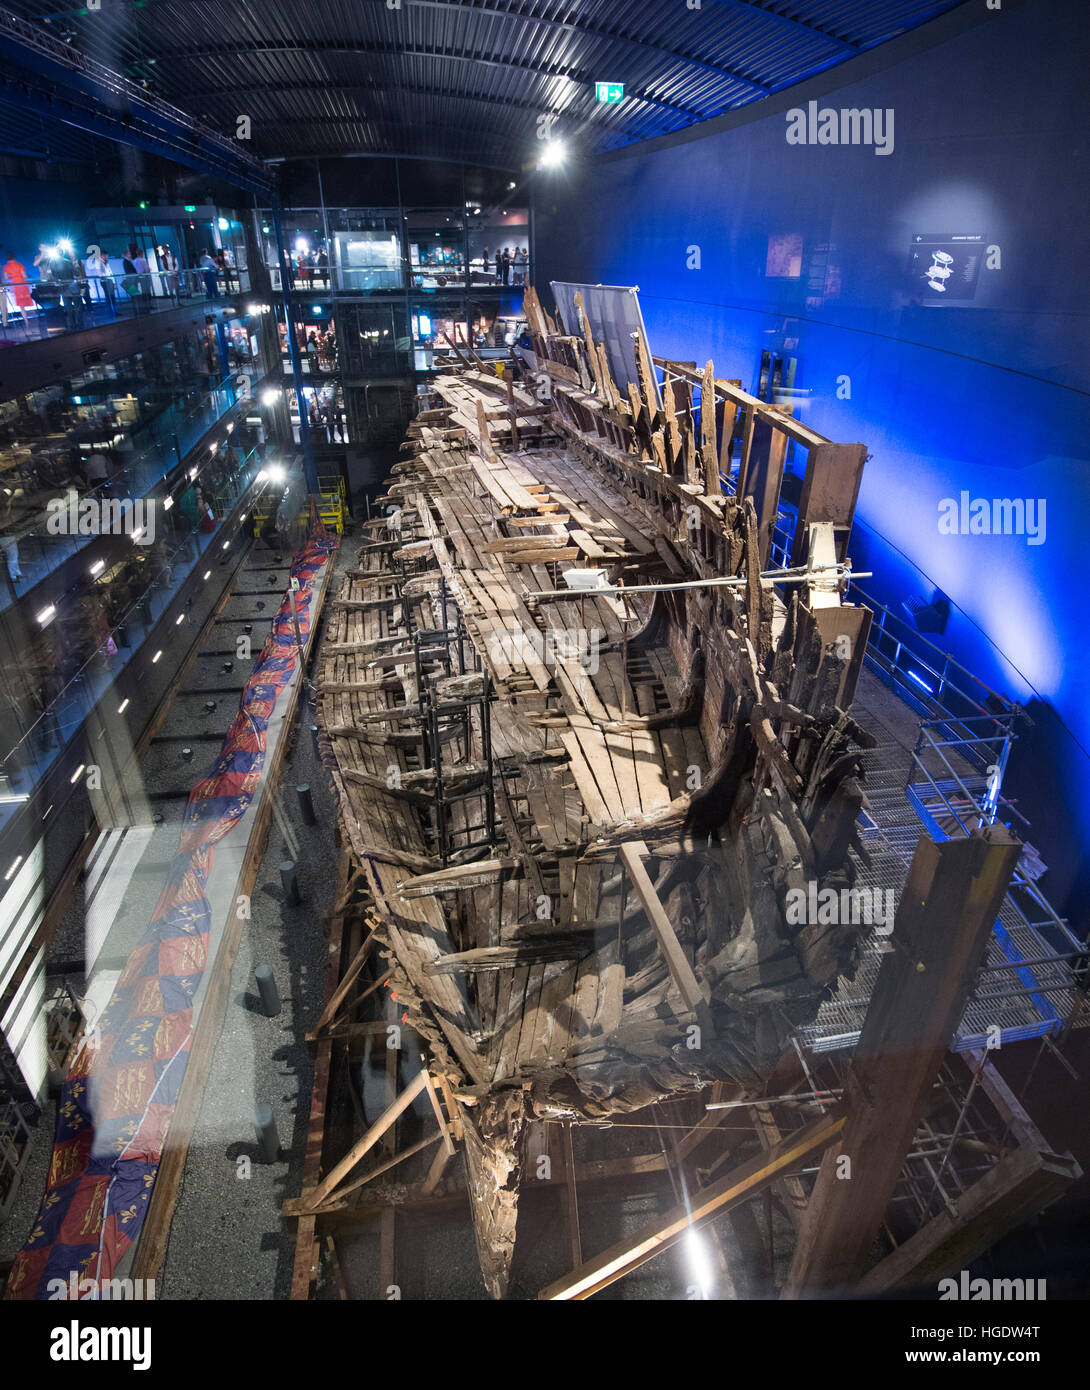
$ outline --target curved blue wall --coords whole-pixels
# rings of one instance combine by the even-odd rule
[[[891,599],[936,584],[959,606],[941,642],[983,679],[1029,705],[1037,724],[1020,746],[1009,786],[1033,815],[1032,839],[1053,867],[1048,886],[1077,920],[1090,823],[1086,807],[1090,767],[1090,606],[1081,566],[1090,553],[1090,274],[1090,121],[1087,110],[1090,34],[1085,3],[1061,0],[994,10],[979,4],[868,55],[865,76],[849,65],[757,109],[770,114],[702,126],[699,137],[649,142],[550,178],[539,174],[535,208],[536,282],[562,279],[638,285],[654,352],[715,363],[716,371],[753,389],[763,346],[798,358],[799,417],[832,439],[865,441],[873,455],[864,473],[852,559],[880,575],[869,587]],[[893,150],[884,156],[868,145],[789,145],[786,110],[812,99],[822,108],[893,109]],[[1045,536],[940,534],[939,503],[964,491],[974,498],[1045,499]],[[972,299],[938,294],[909,265],[915,237],[980,235],[980,266]],[[771,277],[770,243],[794,246],[799,275]]]

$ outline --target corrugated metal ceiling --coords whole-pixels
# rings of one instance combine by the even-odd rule
[[[554,132],[586,151],[602,151],[685,127],[778,92],[957,6],[959,0],[702,0],[613,0],[577,4],[556,0],[212,0],[101,0],[100,10],[54,10],[22,0],[9,0],[8,8],[62,36],[82,53],[112,67],[225,134],[234,135],[238,116],[252,117],[252,153],[264,158],[319,153],[398,153],[518,168],[535,156],[539,116],[556,112]],[[624,100],[615,106],[595,102],[595,81],[624,82]],[[72,137],[54,137],[58,156]]]

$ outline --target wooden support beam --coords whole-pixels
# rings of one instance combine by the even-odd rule
[[[1021,848],[1004,826],[989,826],[964,839],[937,844],[922,837],[909,870],[894,925],[891,952],[884,957],[859,1040],[847,1072],[842,1110],[847,1120],[842,1143],[824,1158],[800,1233],[784,1297],[795,1298],[824,1291],[853,1290],[862,1273],[941,1064],[960,1019]]]
[[[700,422],[701,436],[701,455],[704,491],[706,495],[719,498],[722,494],[719,478],[719,463],[716,436],[716,417],[713,363],[710,359],[706,365],[701,390]]]
[[[867,449],[863,443],[845,444],[825,442],[811,448],[808,453],[790,559],[792,565],[805,565],[810,523],[829,522],[842,534],[843,542],[837,546],[839,560],[844,558],[844,544],[852,525]]]
[[[786,1139],[774,1150],[747,1160],[718,1182],[698,1192],[638,1232],[551,1284],[538,1297],[543,1300],[583,1300],[625,1276],[680,1240],[690,1229],[697,1229],[707,1221],[758,1194],[770,1183],[803,1164],[812,1156],[824,1150],[838,1138],[844,1125],[844,1117],[827,1115]]]
[[[286,1219],[298,1218],[301,1222],[344,1210],[352,1206],[351,1194],[442,1139],[442,1133],[433,1133],[404,1149],[397,1152],[358,1179],[337,1190],[338,1191],[314,1208],[312,1192],[305,1189],[300,1197],[286,1200],[282,1207],[282,1216]]]
[[[316,1207],[327,1198],[367,1152],[377,1144],[405,1110],[409,1108],[427,1085],[427,1073],[423,1068],[392,1105],[388,1107],[378,1119],[354,1145],[349,1152],[312,1191],[307,1204],[312,1208]]]
[[[423,1193],[429,1196],[434,1193],[435,1189],[442,1177],[448,1163],[450,1156],[445,1147],[440,1147],[437,1151],[430,1166],[423,1185]]]
[[[455,1147],[446,1118],[443,1113],[437,1093],[435,1082],[425,1067],[424,1071],[427,1078],[426,1092],[441,1132],[443,1144],[449,1155],[453,1156],[455,1152]]]
[[[710,999],[710,992],[706,984],[701,984],[681,946],[673,927],[645,867],[644,859],[650,854],[647,845],[641,840],[624,842],[620,846],[621,860],[637,895],[655,932],[672,979],[679,991],[687,1009],[693,1012],[708,1013],[707,1006]]]
[[[1082,1176],[1082,1170],[1070,1153],[1055,1155],[994,1065],[978,1052],[968,1052],[963,1058],[979,1070],[979,1086],[997,1110],[1002,1125],[1018,1147],[958,1197],[956,1215],[945,1209],[864,1275],[859,1291],[868,1295],[899,1287],[933,1286],[939,1279],[964,1269],[1004,1234],[1042,1210]]]
[[[335,1012],[330,1018],[320,1022],[306,1034],[307,1042],[314,1042],[324,1034],[328,1035],[332,1030]],[[353,1008],[388,982],[390,978],[390,973],[386,972],[368,986],[353,1001]]]
[[[583,1262],[575,1162],[574,1158],[571,1122],[565,1122],[561,1127],[560,1140],[566,1203],[565,1208],[567,1227],[571,1251],[573,1268],[578,1268]]]
[[[350,1297],[341,1267],[333,1235],[331,1233],[326,1235],[325,1242],[326,1249],[329,1256],[331,1273],[338,1293],[338,1298],[342,1301],[350,1301]]]
[[[767,417],[754,415],[747,419],[748,433],[744,476],[739,475],[739,498],[747,496],[752,499],[756,510],[760,569],[767,568],[784,470],[788,440],[787,433],[773,425]],[[769,407],[770,411],[780,409],[786,418],[787,408]]]
[[[363,969],[371,953],[374,943],[373,934],[369,933],[364,940],[337,987],[329,998],[318,1019],[307,1035],[308,1041],[313,1041],[333,1020]]]
[[[1011,1229],[1025,1221],[1062,1195],[1081,1175],[1081,1168],[1070,1154],[1058,1155],[1021,1147],[1006,1156],[957,1198],[956,1215],[945,1209],[866,1273],[856,1286],[858,1294],[873,1295],[895,1288],[927,1287],[933,1290],[938,1280],[966,1268]]]

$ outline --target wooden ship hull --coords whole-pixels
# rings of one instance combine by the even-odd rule
[[[400,1017],[428,1044],[430,1078],[462,1137],[484,1283],[495,1298],[506,1290],[530,1122],[600,1120],[721,1081],[755,1095],[841,975],[850,974],[865,926],[799,920],[789,905],[819,888],[851,888],[859,860],[860,748],[869,741],[849,713],[870,613],[847,602],[847,541],[866,448],[830,442],[707,369],[664,363],[662,387],[641,337],[636,380],[619,386],[577,295],[578,326],[565,333],[527,292],[533,350],[517,381],[455,347],[428,408],[414,421],[370,533],[332,608],[319,661],[319,730],[357,880],[371,897],[373,933]],[[806,458],[793,536],[776,531],[789,442]]]

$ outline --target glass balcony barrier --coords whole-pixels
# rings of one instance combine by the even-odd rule
[[[145,640],[199,565],[209,570],[213,556],[221,556],[226,541],[220,523],[253,484],[275,491],[277,484],[263,470],[261,448],[255,447],[237,461],[209,460],[192,479],[216,519],[214,526],[206,513],[196,525],[180,508],[172,509],[167,530],[148,548],[134,546],[132,560],[111,561],[111,586],[102,596],[87,592],[71,600],[73,612],[57,611],[27,642],[17,661],[11,656],[0,680],[0,833],[132,661],[153,659]],[[65,640],[73,632],[78,640]]]
[[[471,258],[457,257],[433,263],[418,263],[400,256],[394,263],[387,259],[361,263],[328,266],[292,265],[291,289],[295,294],[303,296],[333,292],[368,294],[403,291],[407,288],[427,292],[447,289],[490,288],[498,292],[522,288],[531,282],[531,265],[527,258],[513,258],[507,263],[490,255],[487,259],[481,256]],[[267,265],[273,291],[282,292],[282,276],[279,264],[274,260]]]
[[[167,311],[185,304],[214,301],[250,291],[249,270],[237,267],[197,269],[126,274],[113,268],[109,273],[96,273],[85,267],[83,273],[60,279],[55,275],[38,279],[9,276],[0,282],[0,344],[15,344],[72,333],[126,319]]]
[[[77,487],[79,504],[88,499],[97,502],[144,498],[180,463],[205,432],[242,399],[234,375],[190,401],[168,407],[140,431],[142,448],[137,452],[103,441],[120,466],[94,488],[79,490],[75,482],[51,482],[58,468],[71,468],[72,441],[64,442],[52,450],[12,447],[0,453],[0,545],[6,565],[0,577],[0,609],[5,608],[93,540],[95,536],[50,528],[49,500],[67,496]]]

